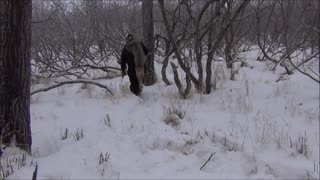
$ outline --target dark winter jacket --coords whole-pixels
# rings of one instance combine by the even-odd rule
[[[126,47],[124,47],[122,51],[121,58],[121,69],[122,71],[126,70],[126,69],[128,65],[128,73],[129,77],[131,75],[135,75],[135,69],[134,58],[133,54],[126,49]],[[148,54],[148,50],[147,49],[141,41],[141,43],[142,47],[145,54],[146,55]]]
[[[128,66],[127,74],[128,72],[129,79],[131,84],[130,87],[131,92],[137,95],[139,95],[140,91],[139,93],[138,81],[136,77],[136,73],[135,68],[134,58],[133,54],[126,49],[126,47],[124,47],[121,54],[121,63],[120,61],[121,66],[121,70],[124,71],[125,71]],[[146,56],[148,53],[148,49],[146,48],[142,42],[141,43],[142,47],[145,54]]]

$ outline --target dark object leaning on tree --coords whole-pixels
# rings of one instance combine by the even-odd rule
[[[122,74],[122,76],[126,76],[124,75],[128,74],[130,82],[130,91],[137,96],[139,96],[141,92],[140,88],[139,90],[139,85],[138,80],[136,76],[135,64],[134,59],[134,55],[125,47],[124,47],[121,54],[121,62],[119,62],[121,66]],[[129,34],[126,39],[127,43],[133,40],[134,40],[134,36],[131,34]],[[147,55],[149,53],[147,48],[146,48],[142,42],[140,42],[143,49],[145,55]],[[127,74],[126,72],[127,66],[128,67]]]

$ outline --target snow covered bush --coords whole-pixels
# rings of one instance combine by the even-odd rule
[[[185,115],[186,111],[183,108],[181,103],[179,102],[175,104],[171,104],[171,105],[167,107],[165,106],[163,107],[164,111],[164,113],[169,115],[171,114],[175,114],[181,119],[183,119]]]
[[[76,129],[75,133],[74,134],[74,139],[77,141],[81,140],[84,136],[83,131],[83,129],[78,130],[80,129]]]
[[[181,120],[177,114],[167,114],[164,118],[164,122],[168,125],[173,126],[171,127],[176,127],[180,125],[180,122]]]
[[[178,127],[180,125],[181,121],[185,116],[186,111],[185,110],[180,102],[176,103],[172,103],[171,105],[167,106],[163,106],[164,116],[163,120],[166,124],[171,126],[174,127]]]
[[[306,132],[305,132],[304,136],[299,136],[295,142],[294,141],[296,151],[300,154],[304,155],[306,157],[310,157],[311,153],[312,153],[310,147]]]

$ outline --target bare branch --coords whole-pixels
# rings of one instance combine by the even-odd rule
[[[59,10],[57,9],[53,12],[45,19],[37,21],[33,21],[30,23],[34,24],[38,24],[46,22],[50,20],[51,20],[52,16]]]
[[[294,68],[295,69],[297,70],[304,75],[305,75],[310,78],[316,82],[320,84],[320,79],[318,75],[318,78],[314,77],[310,74],[301,70],[299,67],[300,66],[305,63],[311,60],[312,58],[317,56],[318,55],[320,54],[318,53],[316,53],[316,54],[310,57],[302,62],[298,65],[296,65],[292,62],[291,58],[288,58],[288,59],[290,63]]]
[[[271,7],[273,6],[271,5],[267,5],[269,6],[266,6],[262,8],[258,9],[258,10],[251,13],[245,15],[237,18],[235,21],[238,21],[246,18],[256,14],[258,11],[262,11]]]
[[[172,62],[170,62],[174,75],[174,80],[177,87],[179,91],[179,92],[183,99],[186,99],[187,95],[190,93],[191,85],[191,81],[190,74],[186,73],[186,87],[184,90],[183,87],[180,81],[178,74],[176,65]]]
[[[59,82],[57,82],[57,84],[44,88],[39,89],[31,92],[30,95],[31,96],[37,93],[41,92],[45,92],[58,87],[68,84],[74,84],[79,83],[92,84],[97,86],[106,90],[113,96],[114,94],[108,87],[98,82],[96,82],[91,80],[81,79],[77,79],[79,80],[74,80]]]

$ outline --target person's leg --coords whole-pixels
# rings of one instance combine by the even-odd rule
[[[131,84],[130,87],[130,91],[137,96],[141,95],[140,94],[139,89],[137,86]]]
[[[131,85],[130,83],[130,91],[137,96],[139,96],[141,92],[140,93],[138,81],[135,75],[129,74],[128,74]]]

